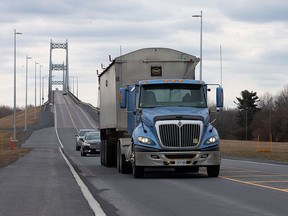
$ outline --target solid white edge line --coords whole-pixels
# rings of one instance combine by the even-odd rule
[[[64,147],[61,141],[60,140],[58,133],[57,126],[57,119],[56,115],[57,117],[56,108],[54,104],[54,122],[55,126],[54,127],[57,138],[59,143],[61,147],[61,148],[65,148]]]
[[[85,184],[74,169],[70,162],[69,161],[64,154],[61,147],[59,147],[59,151],[60,151],[66,163],[70,169],[71,172],[80,188],[84,196],[92,210],[96,216],[106,216],[99,203],[96,201],[86,185]]]
[[[54,110],[55,116],[54,114],[55,130],[58,141],[60,145],[59,150],[63,158],[68,166],[80,189],[84,197],[87,201],[90,207],[96,216],[106,216],[99,203],[96,201],[91,193],[88,188],[79,176],[67,158],[63,152],[64,147],[59,137],[57,127],[57,119],[56,114],[57,116],[55,104],[54,106]]]

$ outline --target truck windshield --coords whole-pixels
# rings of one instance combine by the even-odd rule
[[[187,107],[206,108],[207,105],[202,85],[194,84],[159,84],[155,85],[145,85],[141,86],[140,94],[139,107],[142,108],[148,108],[164,106],[182,106]]]

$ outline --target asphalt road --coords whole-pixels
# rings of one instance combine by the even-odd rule
[[[60,92],[55,92],[55,104],[53,108],[56,121],[55,125],[60,144],[53,128],[44,129],[33,133],[28,143],[34,147],[29,154],[12,165],[0,170],[0,215],[9,215],[5,213],[22,213],[10,215],[92,215],[99,210],[99,204],[106,215],[137,216],[147,215],[151,216],[200,215],[267,215],[288,216],[287,202],[288,204],[288,167],[283,165],[269,164],[254,162],[223,159],[219,178],[208,178],[204,169],[197,174],[189,173],[175,173],[169,170],[149,170],[144,179],[134,179],[131,174],[123,175],[118,173],[117,168],[107,168],[100,165],[100,155],[91,155],[87,157],[81,157],[79,152],[75,150],[75,135],[80,128],[97,128],[97,123],[67,96],[63,96]],[[88,199],[84,189],[76,183],[77,178],[72,175],[59,150],[60,145],[63,145],[63,151],[80,178],[89,189],[88,193],[93,195],[92,201]],[[15,203],[21,206],[20,210],[15,210]],[[31,200],[26,198],[25,193],[31,194]],[[14,196],[18,191],[19,196]],[[9,179],[14,183],[8,183]],[[48,210],[50,214],[44,214]],[[18,173],[22,169],[22,174]]]

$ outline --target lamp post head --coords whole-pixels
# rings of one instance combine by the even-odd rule
[[[18,33],[18,35],[23,34],[20,32],[16,32],[16,29],[14,29],[14,33],[15,37]]]

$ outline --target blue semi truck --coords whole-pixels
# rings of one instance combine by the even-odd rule
[[[208,176],[216,178],[219,174],[221,161],[220,150],[220,140],[217,130],[211,123],[207,103],[208,93],[211,87],[216,89],[216,107],[223,107],[223,90],[221,86],[214,84],[210,85],[200,80],[195,80],[195,68],[200,59],[192,55],[166,48],[144,48],[115,58],[109,66],[99,75],[100,119],[101,143],[100,152],[101,164],[105,166],[117,166],[120,173],[133,173],[135,178],[143,178],[146,168],[154,168],[163,167],[172,168],[176,171],[187,172],[198,172],[200,167],[206,167]]]

